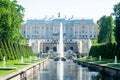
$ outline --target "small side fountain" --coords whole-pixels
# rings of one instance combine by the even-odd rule
[[[93,61],[93,59],[91,55],[90,57],[90,61]]]
[[[30,62],[32,62],[32,57],[30,55]]]
[[[30,63],[25,63],[24,60],[23,56],[21,56],[21,62],[17,62],[13,64],[18,65],[26,65]]]
[[[3,67],[6,67],[6,60],[4,55],[3,60]]]
[[[99,55],[98,61],[94,61],[99,64],[104,64],[108,63],[108,62],[102,59],[101,55]]]
[[[120,65],[120,63],[117,62],[117,56],[114,57],[114,62],[113,63],[109,63],[107,64],[114,65]]]
[[[101,56],[99,56],[99,61],[101,61]]]
[[[81,58],[83,56],[80,55],[79,57]]]
[[[16,69],[16,67],[12,67],[6,66],[6,60],[4,55],[3,60],[3,64],[1,68],[0,66],[0,70],[11,70]]]
[[[34,63],[40,60],[41,59],[36,57],[36,55],[34,59],[32,59],[32,56],[30,56],[29,59],[30,60],[25,62],[28,63]],[[22,60],[21,61],[22,63]]]
[[[117,56],[115,56],[114,63],[115,64],[117,64]]]
[[[30,60],[26,62],[31,63],[34,61],[32,61],[32,57],[30,55],[29,59]]]
[[[21,58],[21,63],[24,63],[24,60],[22,55]]]
[[[32,62],[38,61],[41,59],[36,56],[35,57],[32,61],[34,61]]]

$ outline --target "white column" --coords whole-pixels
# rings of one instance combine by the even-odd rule
[[[73,24],[73,38],[75,38],[75,26]]]
[[[40,42],[41,42],[38,38],[38,45],[37,49],[38,47],[37,52],[40,53]]]
[[[80,46],[80,53],[84,52],[82,50],[83,45],[82,47],[82,40],[80,40],[79,43],[80,43],[79,48]]]
[[[27,24],[25,27],[25,35],[27,39]]]
[[[79,38],[79,26],[77,26],[77,38]]]
[[[57,44],[57,53],[59,53],[59,44]]]
[[[46,26],[44,26],[44,38],[46,38]]]
[[[33,40],[29,39],[29,43],[28,46],[32,46],[32,41]]]
[[[88,41],[88,47],[89,51],[92,45],[92,43],[90,39]]]

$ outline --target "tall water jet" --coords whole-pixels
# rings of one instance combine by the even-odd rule
[[[63,46],[63,26],[61,22],[60,24],[60,33],[59,46],[59,58],[60,60],[58,62],[58,68],[59,66],[58,71],[58,80],[63,80],[64,76],[63,78],[64,74],[63,72],[64,70],[64,65],[62,61],[66,61],[65,57],[64,59]]]
[[[61,60],[57,62],[57,80],[64,80],[64,65],[63,60],[62,62]]]
[[[61,22],[60,24],[60,34],[59,47],[59,53],[60,57],[63,57],[64,56],[63,49],[63,26]]]
[[[53,60],[57,61],[62,60],[62,61],[66,61],[66,57],[65,59],[64,55],[63,42],[63,25],[61,21],[60,26],[60,34],[59,38],[60,36],[59,41],[59,52],[57,53],[60,55]]]

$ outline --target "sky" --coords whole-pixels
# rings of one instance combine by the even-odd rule
[[[45,17],[46,16],[48,17],[46,18],[51,18],[53,15],[56,19],[58,15],[58,12],[60,12],[61,17],[65,17],[65,15],[67,19],[68,18],[72,17],[72,14],[74,18],[82,18],[93,19],[95,23],[101,16],[105,15],[109,16],[113,11],[113,9],[114,5],[118,3],[119,1],[120,3],[120,0],[17,0],[19,5],[20,3],[25,9],[25,13],[24,20],[26,21],[28,19],[41,19]]]

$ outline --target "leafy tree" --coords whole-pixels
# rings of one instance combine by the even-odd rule
[[[22,37],[20,33],[21,24],[23,21],[23,17],[24,9],[21,5],[17,4],[17,1],[15,0],[12,1],[8,0],[0,0],[0,39],[3,40],[11,40],[12,42],[16,42]]]
[[[114,22],[112,16],[104,16],[100,18],[97,22],[99,26],[100,31],[99,32],[98,39],[98,43],[107,43],[107,42],[111,43],[115,40],[113,40],[114,38],[113,34]]]
[[[115,5],[113,10],[114,10],[113,16],[114,14],[115,17],[115,39],[118,45],[120,45],[120,3],[119,3]]]

